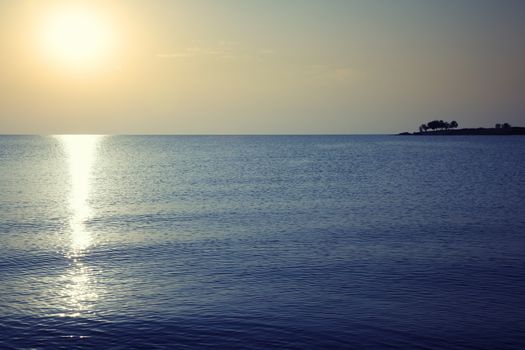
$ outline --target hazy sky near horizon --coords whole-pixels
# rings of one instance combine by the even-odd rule
[[[0,134],[19,133],[51,134],[62,133],[140,134],[391,133],[416,129],[421,123],[434,119],[457,120],[461,126],[491,126],[498,121],[525,126],[525,1],[415,0],[330,0],[324,1],[302,0],[208,0],[107,0],[101,1],[1,0],[0,5]]]

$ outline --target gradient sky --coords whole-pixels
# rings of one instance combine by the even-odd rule
[[[87,133],[108,134],[180,134],[387,133],[414,130],[422,123],[433,119],[458,120],[460,127],[491,126],[498,121],[525,126],[525,1],[441,0],[430,1],[270,0],[181,1],[171,0],[38,1],[2,0],[0,4],[0,134],[20,133],[27,134]],[[61,62],[51,60],[41,42],[53,12],[73,5],[102,18],[112,42],[105,49],[103,59],[76,70]]]

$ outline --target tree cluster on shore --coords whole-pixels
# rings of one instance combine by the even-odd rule
[[[457,122],[456,121],[446,122],[442,120],[433,120],[433,121],[426,123],[428,124],[423,124],[419,127],[419,131],[423,133],[429,130],[445,130],[457,128],[459,126]]]
[[[511,125],[508,123],[502,123],[504,124],[497,123],[496,125],[495,123],[495,128],[498,129],[507,129],[511,128]]]

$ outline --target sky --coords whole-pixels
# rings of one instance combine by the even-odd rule
[[[1,0],[0,5],[0,134],[378,134],[417,130],[420,124],[435,119],[456,120],[461,127],[491,127],[497,122],[525,126],[525,1],[445,0],[362,0],[223,0],[105,0],[101,1]]]

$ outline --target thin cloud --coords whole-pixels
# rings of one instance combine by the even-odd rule
[[[268,48],[263,48],[251,50],[240,50],[238,42],[223,41],[219,41],[216,46],[206,47],[189,47],[179,51],[155,54],[157,58],[162,58],[185,59],[201,57],[208,57],[220,60],[256,60],[261,61],[266,57],[275,55],[276,54],[275,50]]]
[[[189,52],[180,52],[178,53],[161,53],[156,55],[157,58],[185,58],[192,57],[195,55]]]
[[[267,48],[263,48],[259,49],[259,54],[264,55],[274,55],[276,54],[275,50]]]

